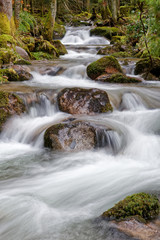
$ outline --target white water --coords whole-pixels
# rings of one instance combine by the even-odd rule
[[[88,63],[100,57],[96,55],[96,48],[89,47],[81,52],[77,49],[69,50],[69,54],[61,58],[58,65],[64,65],[67,69],[59,76],[52,77],[47,75],[42,76],[38,73],[34,73],[34,79],[25,84],[53,89],[76,86],[88,88],[99,88],[107,91],[114,107],[113,113],[94,116],[83,116],[79,118],[116,130],[115,134],[112,132],[101,139],[101,143],[109,142],[108,146],[97,150],[70,154],[53,153],[43,147],[43,135],[46,128],[72,116],[58,111],[57,106],[51,103],[45,94],[41,95],[39,103],[33,104],[28,113],[21,116],[10,119],[0,137],[0,240],[78,240],[129,239],[124,236],[117,235],[106,225],[103,230],[96,227],[93,220],[119,200],[132,193],[143,191],[159,193],[160,187],[160,120],[160,97],[159,84],[156,88],[151,85],[116,85],[97,83],[88,79],[85,72],[86,67]],[[97,39],[89,36],[87,30],[80,29],[75,31],[71,28],[63,40],[66,44],[69,35],[71,46],[77,41],[83,45]]]

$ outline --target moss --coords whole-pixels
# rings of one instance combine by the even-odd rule
[[[17,65],[30,65],[32,64],[28,61],[24,59],[19,59],[15,61],[14,64]]]
[[[0,132],[2,129],[3,125],[11,115],[15,114],[19,114],[25,111],[25,107],[22,100],[15,94],[7,93],[9,92],[0,91]]]
[[[11,68],[9,69],[0,69],[0,75],[2,76],[6,76],[8,79],[8,81],[19,81],[19,77],[15,70]]]
[[[122,16],[126,16],[127,17],[128,16],[131,9],[131,7],[127,6],[120,6],[120,13]]]
[[[113,53],[112,56],[119,58],[122,58],[131,57],[131,53],[127,52],[115,52],[117,53]]]
[[[11,34],[11,31],[10,22],[7,16],[8,15],[3,14],[5,13],[0,13],[0,35],[3,34],[9,34],[7,35]]]
[[[53,38],[56,39],[62,39],[64,36],[66,32],[65,27],[62,25],[61,25],[56,22],[55,21],[53,32]]]
[[[53,40],[52,42],[53,46],[57,49],[59,55],[62,55],[67,54],[67,51],[65,47],[61,42],[60,40]]]
[[[53,55],[53,57],[58,57],[59,55],[57,50],[50,42],[46,40],[40,39],[41,40],[37,40],[36,45],[37,45],[36,50],[38,52],[45,52],[49,54]]]
[[[30,36],[23,36],[22,39],[23,43],[26,44],[27,48],[28,46],[29,51],[32,51],[30,52],[34,51],[35,47],[35,38]]]
[[[37,60],[44,60],[45,59],[50,60],[54,59],[54,56],[50,54],[42,52],[32,52],[32,59]]]
[[[125,45],[127,41],[127,37],[125,36],[113,36],[110,43],[112,44],[117,43]]]
[[[107,38],[110,39],[114,36],[118,35],[122,35],[122,33],[118,28],[114,27],[97,27],[93,29],[91,29],[90,33],[91,35],[102,36]]]
[[[153,74],[155,76],[160,78],[160,58],[152,58],[153,65],[152,66],[149,58],[144,58],[146,59],[143,59],[139,61],[136,63],[135,72],[136,75],[144,73],[148,74],[149,73]]]
[[[106,69],[108,68],[112,68],[112,69],[117,71],[118,72],[122,72],[121,66],[120,65],[117,60],[117,59],[112,56],[106,56],[90,64],[87,68],[87,72],[88,76],[92,79],[96,79],[99,76],[106,73]]]
[[[5,48],[10,47],[16,44],[16,42],[11,35],[3,34],[4,35],[0,35],[0,48]]]
[[[123,74],[114,74],[104,80],[104,82],[115,83],[140,83],[141,81],[139,79],[131,77],[126,76]]]
[[[139,194],[134,194],[125,198],[125,199],[116,204],[116,205],[107,211],[102,214],[102,217],[108,219],[112,219],[123,220],[129,217],[135,216],[139,216],[141,218],[145,220],[150,220],[155,218],[158,216],[160,209],[159,201],[157,197],[156,196],[144,193],[137,193]]]
[[[105,112],[111,111],[112,113],[113,109],[113,108],[111,104],[109,103],[108,103],[102,108],[101,112],[103,113],[107,113]]]

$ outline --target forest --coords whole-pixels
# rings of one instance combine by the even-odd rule
[[[0,240],[7,240],[136,240],[160,240],[160,120],[160,0],[0,0],[0,186]]]

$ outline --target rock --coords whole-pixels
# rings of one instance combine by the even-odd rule
[[[66,32],[65,27],[62,25],[61,25],[56,22],[55,21],[53,32],[53,38],[56,39],[62,39],[64,36]]]
[[[116,225],[118,230],[130,236],[131,237],[137,238],[140,240],[160,240],[160,220],[157,220],[146,224],[139,221],[133,218],[133,219],[128,220],[119,222],[114,222]]]
[[[22,81],[31,80],[33,77],[31,73],[30,74],[30,69],[26,66],[17,65],[13,65],[12,68],[13,69],[15,70],[19,77],[18,81]],[[12,81],[11,79],[10,81]]]
[[[123,58],[132,57],[131,53],[122,51],[118,52],[116,52],[111,55],[115,57],[118,58]]]
[[[113,109],[109,100],[108,95],[105,91],[97,89],[92,89],[72,88],[64,88],[58,95],[58,105],[60,110],[71,114],[86,114],[103,113],[114,110]]]
[[[14,64],[17,65],[30,65],[32,64],[28,61],[24,59],[19,59],[15,61]]]
[[[6,92],[0,91],[0,131],[1,131],[5,123],[9,117],[15,115],[15,114],[19,115],[25,111],[25,107],[21,99],[15,94],[10,93]]]
[[[22,48],[18,46],[16,46],[16,51],[23,59],[28,60],[30,59],[28,53]]]
[[[59,57],[59,54],[56,48],[48,41],[43,39],[43,37],[39,38],[41,39],[36,39],[35,46],[35,51],[38,52],[42,52],[47,53],[53,56],[51,57],[54,58]]]
[[[29,50],[29,51],[33,52],[35,49],[35,38],[30,36],[23,36],[22,39],[23,43],[26,44]]]
[[[13,49],[5,48],[0,48],[0,64],[8,64],[15,61],[18,58],[17,53],[15,53]]]
[[[91,36],[93,35],[107,37],[105,38],[110,39],[113,37],[111,36],[122,35],[122,33],[118,28],[114,27],[97,27],[93,29],[92,28],[90,32]]]
[[[65,47],[61,42],[60,40],[53,40],[52,43],[53,45],[57,50],[59,54],[60,55],[64,55],[68,53]]]
[[[117,59],[112,56],[106,56],[94,62],[89,65],[88,65],[87,69],[87,73],[90,78],[94,80],[101,75],[105,74],[109,74],[122,73],[122,70],[120,65],[117,60]]]
[[[155,78],[158,78],[160,81],[160,58],[153,58],[152,60],[153,64],[152,66],[149,58],[145,58],[141,60],[136,63],[135,72],[136,75],[141,74],[143,74],[144,78],[147,80],[148,75],[149,73],[153,74],[151,75],[150,76],[154,75],[152,76]],[[149,80],[151,80],[150,78]],[[152,79],[154,80],[156,79]]]
[[[59,66],[56,66],[51,68],[45,69],[46,70],[40,73],[42,74],[48,74],[50,76],[55,76],[62,71],[63,71],[63,68]]]
[[[140,83],[141,81],[141,79],[132,77],[129,77],[123,74],[119,73],[115,74],[105,74],[101,75],[95,79],[95,80],[103,82],[114,83]]]
[[[137,193],[139,194],[134,194],[125,198],[125,199],[119,202],[113,207],[102,214],[102,218],[105,219],[114,220],[112,219],[120,220],[124,220],[134,216],[136,216],[139,220],[140,221],[144,222],[155,218],[158,216],[160,210],[160,206],[159,201],[157,197],[153,195],[145,193]]]
[[[72,122],[66,123],[62,123],[51,126],[50,128],[46,130],[44,137],[44,146],[50,148],[54,150],[69,151],[69,152],[76,151],[87,150],[94,149],[96,145],[96,135],[95,128],[88,123],[89,122],[74,121]]]
[[[4,77],[7,77],[8,81],[19,81],[19,77],[17,73],[13,68],[8,68],[10,69],[0,69],[0,75]]]

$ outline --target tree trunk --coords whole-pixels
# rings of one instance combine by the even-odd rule
[[[53,29],[54,27],[56,17],[57,9],[57,0],[51,0],[51,12],[52,20],[52,24],[51,25]]]
[[[87,0],[87,11],[90,12],[90,0]]]
[[[16,28],[18,28],[19,24],[19,16],[21,8],[21,0],[15,0],[14,2],[14,6],[15,12],[14,16]]]
[[[119,7],[119,0],[108,0],[110,10],[112,14],[112,18],[114,22],[117,22]]]
[[[11,26],[12,10],[12,0],[0,0],[0,34],[11,34]]]

